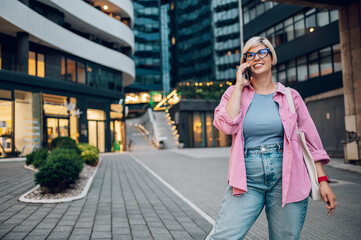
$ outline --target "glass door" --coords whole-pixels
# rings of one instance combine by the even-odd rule
[[[88,141],[90,145],[98,147],[99,151],[101,152],[105,152],[105,122],[103,121],[90,120],[89,122],[88,120],[89,137]]]
[[[59,136],[64,137],[69,136],[69,119],[59,118],[52,118],[48,117],[47,119],[46,117],[47,131],[47,139],[48,147],[50,148],[51,141],[55,138]]]

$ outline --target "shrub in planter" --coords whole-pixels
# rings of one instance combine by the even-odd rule
[[[99,158],[99,156],[95,151],[91,150],[84,150],[83,152],[82,150],[81,156],[83,160],[84,160],[86,164],[93,166],[96,166],[98,162]]]
[[[83,160],[77,152],[73,149],[59,148],[55,148],[48,156],[47,161],[45,165],[40,168],[38,173],[35,174],[35,182],[41,186],[43,192],[57,193],[63,191],[77,180],[81,171],[83,167]]]
[[[80,151],[77,146],[76,141],[69,137],[55,137],[51,142],[51,150],[55,149],[56,148],[65,148],[72,149],[76,150],[80,155]]]
[[[97,165],[97,164],[99,160],[99,152],[98,148],[88,144],[84,143],[79,143],[77,145],[81,152],[81,156],[85,162],[86,164],[94,166]]]
[[[99,153],[99,149],[96,147],[86,143],[78,143],[77,146],[80,150],[82,152],[86,150],[91,150],[97,153],[98,155]]]
[[[26,165],[27,165],[34,164],[32,165],[36,168],[39,168],[45,164],[47,160],[48,150],[45,148],[38,148],[31,153],[26,156]]]

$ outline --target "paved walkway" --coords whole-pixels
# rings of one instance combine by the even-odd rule
[[[112,154],[103,156],[103,160],[87,197],[83,199],[69,203],[53,204],[29,204],[18,202],[19,196],[33,187],[33,173],[22,168],[24,162],[0,163],[0,169],[0,239],[7,239],[131,239],[203,239],[212,226],[188,205],[160,182],[140,165],[128,154]]]
[[[23,168],[24,162],[0,162],[0,239],[148,239],[162,240],[167,239],[203,239],[211,229],[211,224],[182,199],[171,191],[158,179],[137,162],[137,159],[156,174],[193,204],[212,218],[216,218],[225,189],[228,165],[229,148],[206,149],[156,150],[138,132],[129,130],[128,135],[133,139],[134,147],[130,154],[105,154],[87,197],[70,203],[52,204],[31,204],[19,202],[18,197],[35,186],[33,172]],[[326,216],[326,210],[321,202],[310,201],[309,208],[301,239],[361,239],[361,174],[339,169],[335,167],[326,167],[327,172],[333,180],[332,185],[340,204],[332,216]],[[248,234],[246,239],[268,239],[267,222],[263,212]],[[336,163],[342,164],[341,160],[336,159]]]
[[[140,151],[136,151],[138,142],[142,142],[141,135],[134,135],[133,138],[135,145],[132,154],[202,210],[215,219],[218,213],[225,189],[227,176],[230,148],[208,148],[164,150],[156,151],[151,149]],[[337,168],[343,165],[342,159],[332,159],[332,166],[326,166],[326,172],[331,177],[332,181],[331,185],[337,197],[338,203],[338,207],[332,216],[327,216],[327,209],[324,208],[324,203],[314,201],[310,199],[307,216],[301,237],[302,240],[317,239],[339,240],[342,239],[360,239],[361,233],[361,174],[349,170],[359,170],[361,166],[347,165],[348,170]],[[246,240],[261,239],[268,239],[268,230],[266,217],[263,210],[260,216],[246,236]]]

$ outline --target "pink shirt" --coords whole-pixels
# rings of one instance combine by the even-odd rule
[[[306,167],[303,161],[303,156],[296,129],[296,120],[300,131],[304,132],[307,141],[307,145],[315,161],[323,161],[323,164],[327,164],[331,160],[323,148],[319,135],[306,106],[299,93],[295,90],[291,88],[291,92],[295,107],[296,115],[291,112],[285,93],[285,86],[278,82],[278,87],[273,97],[274,101],[278,103],[280,116],[284,129],[284,147],[282,177],[282,206],[288,203],[300,201],[309,196],[311,186]],[[229,166],[228,177],[229,185],[233,187],[233,195],[238,196],[247,192],[247,185],[244,155],[243,121],[255,93],[252,87],[249,85],[244,87],[241,98],[241,104],[240,111],[236,118],[232,120],[227,113],[225,108],[233,90],[234,86],[230,86],[223,95],[220,103],[215,110],[213,123],[215,127],[226,134],[232,134],[233,138]]]

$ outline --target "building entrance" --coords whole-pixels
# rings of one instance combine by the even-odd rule
[[[46,120],[47,138],[47,142],[49,149],[52,140],[57,137],[65,137],[69,136],[69,118],[63,118],[47,117]]]
[[[12,121],[13,111],[13,101],[0,100],[0,153],[0,157],[3,157],[12,152],[13,148],[13,125]]]
[[[89,109],[87,111],[89,138],[88,140],[89,144],[98,147],[99,151],[101,152],[105,152],[105,122],[106,118],[105,116],[105,112],[101,110]]]

